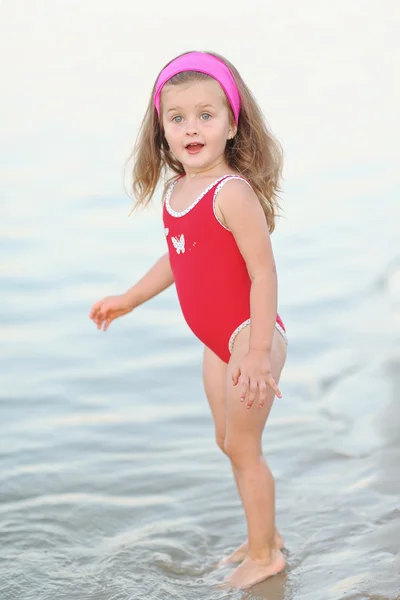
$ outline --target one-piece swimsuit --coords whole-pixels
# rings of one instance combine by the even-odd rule
[[[225,175],[208,186],[185,211],[178,212],[173,210],[170,204],[171,195],[179,177],[171,183],[167,190],[163,210],[163,219],[170,261],[180,305],[186,322],[197,337],[226,363],[229,361],[235,339],[238,333],[250,323],[250,297],[251,281],[246,265],[232,233],[218,218],[215,209],[216,196],[223,186],[231,179],[241,179],[247,183],[246,179],[236,175]],[[285,328],[281,318],[277,314],[275,326],[287,342]]]

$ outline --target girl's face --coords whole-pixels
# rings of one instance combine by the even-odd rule
[[[233,121],[224,92],[216,80],[206,80],[177,85],[166,85],[162,92],[162,123],[165,137],[172,153],[182,164],[187,173],[198,173],[222,162],[227,140],[236,134],[236,126]]]

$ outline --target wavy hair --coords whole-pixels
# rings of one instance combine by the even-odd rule
[[[248,180],[257,195],[265,214],[270,232],[274,230],[276,217],[279,209],[280,180],[282,176],[283,154],[281,145],[267,126],[261,110],[254,97],[237,70],[228,60],[216,53],[207,52],[223,61],[230,70],[240,93],[241,107],[236,135],[232,140],[228,140],[225,149],[225,158],[230,168]],[[138,207],[148,205],[154,195],[159,179],[163,178],[167,186],[172,179],[185,173],[183,166],[170,152],[154,103],[155,83],[153,87],[148,106],[139,131],[133,151],[128,160],[133,159],[133,191],[135,198],[133,210]],[[171,78],[165,85],[177,85],[188,82],[209,79],[208,75],[194,71],[185,71]],[[233,113],[227,100],[233,121]]]

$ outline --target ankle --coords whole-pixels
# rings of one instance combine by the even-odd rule
[[[249,549],[248,554],[249,558],[253,561],[263,565],[268,564],[272,562],[277,550],[275,543],[273,543],[261,549]]]

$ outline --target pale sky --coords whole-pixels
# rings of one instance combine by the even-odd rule
[[[285,174],[288,180],[306,178],[310,189],[334,169],[355,172],[356,178],[349,177],[345,189],[365,187],[366,191],[384,191],[397,177],[400,92],[400,9],[397,0],[284,0],[279,2],[250,0],[238,4],[229,0],[205,0],[200,4],[180,0],[139,2],[134,0],[0,0],[0,66],[2,77],[0,104],[2,144],[3,184],[8,187],[21,170],[28,177],[56,171],[60,164],[75,174],[74,185],[94,182],[89,163],[87,179],[82,165],[96,155],[110,166],[95,173],[103,190],[111,190],[120,184],[120,174],[144,112],[152,85],[159,69],[176,54],[188,49],[209,49],[222,53],[235,64],[253,91],[286,152]],[[342,184],[338,181],[339,188],[327,190],[334,197]]]

